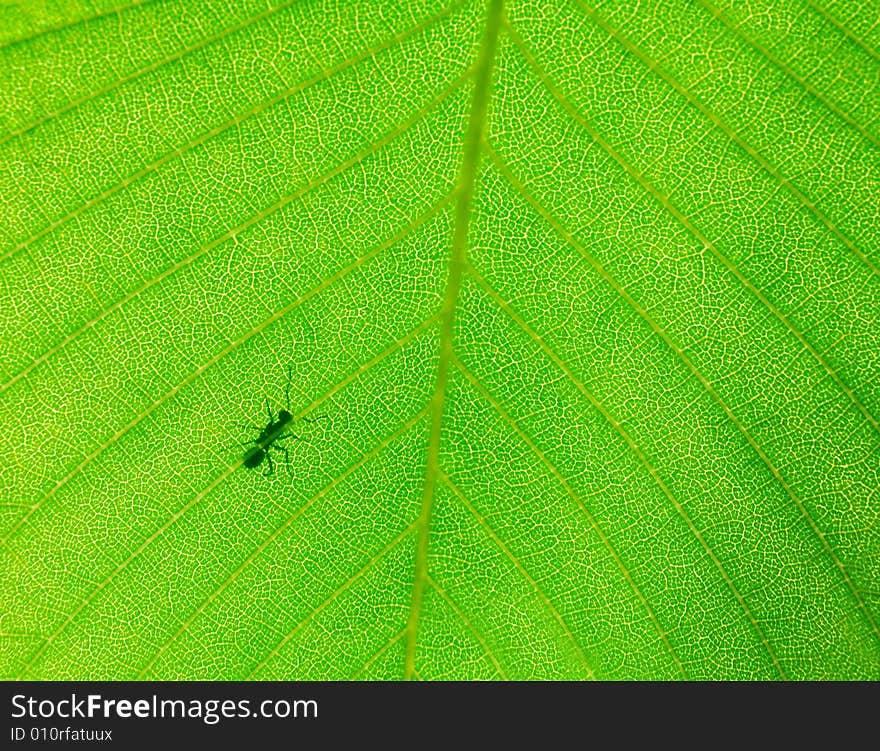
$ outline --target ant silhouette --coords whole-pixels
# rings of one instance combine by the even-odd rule
[[[292,437],[301,440],[306,440],[288,429],[293,420],[293,416],[290,410],[290,397],[289,393],[292,377],[291,368],[288,366],[288,375],[285,391],[285,409],[279,410],[276,417],[269,405],[268,397],[264,398],[269,422],[261,430],[257,438],[241,444],[248,447],[243,457],[243,465],[250,469],[258,467],[265,461],[266,469],[261,473],[267,477],[275,474],[275,466],[270,452],[277,451],[284,455],[286,465],[290,474],[290,458],[286,447],[279,443]],[[326,416],[322,415],[314,419],[300,418],[307,422],[313,422]]]

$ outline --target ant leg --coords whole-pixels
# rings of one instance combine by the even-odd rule
[[[292,480],[292,474],[290,468],[290,459],[289,454],[286,448],[282,446],[274,445],[272,446],[279,451],[284,454],[285,460],[285,465],[289,476]]]
[[[290,397],[289,393],[292,380],[292,365],[289,363],[287,371],[287,380],[285,390],[285,407],[288,412],[290,411]]]
[[[267,411],[268,418],[270,423],[273,422],[273,414],[270,408],[268,398],[266,395],[265,400],[265,404]]]
[[[300,418],[300,420],[308,423],[312,423],[316,422],[321,419],[327,419],[327,414],[323,414],[314,417],[308,418],[310,417],[304,417]]]
[[[264,455],[267,462],[267,470],[262,473],[264,477],[271,477],[274,473],[274,465],[271,456],[267,450]]]
[[[301,436],[291,433],[293,432],[289,432],[285,434],[285,435],[275,439],[275,443],[292,437],[298,440],[303,441],[307,443],[312,443]],[[281,449],[280,445],[278,448]]]

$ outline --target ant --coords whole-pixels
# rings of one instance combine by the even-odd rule
[[[290,410],[290,398],[289,394],[291,379],[291,369],[288,367],[288,377],[285,389],[285,409],[279,410],[276,419],[269,405],[268,396],[265,401],[269,421],[256,438],[242,445],[250,446],[246,451],[243,458],[243,465],[248,468],[256,468],[266,461],[268,465],[262,475],[269,477],[274,474],[275,469],[270,451],[275,450],[282,452],[289,472],[290,459],[286,447],[279,445],[281,441],[292,437],[303,441],[301,437],[289,431],[288,426],[293,422],[293,416]],[[315,421],[304,418],[308,422]]]

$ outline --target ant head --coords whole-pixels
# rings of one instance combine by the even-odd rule
[[[278,412],[278,422],[282,423],[286,423],[292,421],[292,414],[287,409],[283,409]]]

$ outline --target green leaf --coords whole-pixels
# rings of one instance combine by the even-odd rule
[[[860,679],[880,677],[880,259],[877,228],[880,203],[880,27],[858,2],[565,2],[279,3],[149,2],[25,3],[0,13],[0,272],[2,292],[0,665],[3,677],[33,679]],[[288,407],[295,418],[284,441],[250,445],[270,452],[256,468],[244,467],[245,447]]]

